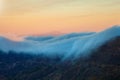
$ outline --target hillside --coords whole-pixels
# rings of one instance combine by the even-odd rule
[[[9,51],[8,53],[1,51],[0,52],[0,80],[120,80],[120,37],[118,37],[106,43],[94,51],[90,56],[78,58],[78,59],[70,61],[67,61],[61,62],[61,58],[59,56],[55,58],[49,58],[45,56],[41,55],[37,56],[28,54],[20,53],[19,54],[13,51]]]

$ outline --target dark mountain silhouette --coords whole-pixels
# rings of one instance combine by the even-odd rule
[[[120,37],[117,37],[106,43],[97,49],[93,51],[91,55],[84,57],[79,58],[71,61],[67,60],[63,62],[61,62],[61,58],[58,56],[57,56],[54,58],[50,58],[43,55],[33,55],[25,53],[17,53],[13,51],[6,52],[0,51],[0,80],[120,80]]]

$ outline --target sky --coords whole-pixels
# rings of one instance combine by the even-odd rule
[[[57,34],[61,34],[75,32],[81,32],[100,31],[106,28],[110,27],[114,25],[120,25],[120,0],[0,0],[0,34],[14,37],[16,35],[22,36],[27,35],[48,35],[53,34],[51,35]]]

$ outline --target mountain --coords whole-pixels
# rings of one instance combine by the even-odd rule
[[[120,26],[114,26],[110,28],[100,32],[94,33],[93,32],[89,33],[73,33],[69,34],[56,37],[51,37],[53,38],[48,39],[49,36],[43,37],[39,37],[37,38],[33,37],[33,40],[27,39],[26,38],[22,41],[19,41],[17,42],[6,39],[2,40],[1,38],[0,40],[0,49],[4,51],[11,51],[11,50],[19,53],[20,52],[35,54],[39,55],[40,54],[50,57],[57,56],[62,56],[63,58],[63,60],[70,59],[76,59],[76,58],[89,56],[91,52],[95,50],[108,41],[118,36],[120,36]],[[41,41],[37,41],[36,39],[40,40]]]
[[[40,42],[45,41],[47,41],[54,38],[54,36],[28,36],[24,38],[27,40],[38,41]]]
[[[31,51],[33,47],[34,47],[36,46],[32,45],[32,42],[28,41],[13,41],[9,39],[5,38],[1,36],[0,39],[0,50],[2,50],[6,52],[10,51],[10,50],[18,52],[30,52],[30,49]]]
[[[88,32],[84,33],[72,33],[63,35],[56,37],[53,38],[53,39],[46,41],[49,42],[53,42],[58,41],[67,40],[72,38],[85,36],[91,35],[95,33],[96,32]]]
[[[82,57],[72,61],[67,60],[63,62],[63,60],[61,63],[61,58],[59,58],[59,56],[55,58],[50,58],[43,55],[35,55],[23,53],[17,53],[13,51],[6,52],[0,51],[0,80],[120,80],[120,37],[115,37],[101,45],[100,47],[95,50],[87,57]]]
[[[68,57],[73,57],[74,55],[74,58],[86,56],[90,55],[90,53],[94,50],[98,48],[105,43],[110,40],[116,37],[120,36],[120,27],[118,26],[114,26],[108,29],[92,35],[85,37],[87,36],[83,37],[80,37],[74,44],[72,48],[70,53],[66,56],[66,57],[70,58]]]

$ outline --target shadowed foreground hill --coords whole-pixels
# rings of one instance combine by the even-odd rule
[[[54,58],[51,59],[41,55],[37,56],[30,55],[22,53],[20,54],[16,54],[16,52],[10,51],[7,55],[6,53],[1,51],[0,54],[0,80],[120,80],[120,37],[110,41],[103,45],[98,49],[92,53],[93,54],[88,57],[80,58],[76,60],[72,61],[68,61],[62,62],[59,60],[62,58],[58,57]]]

